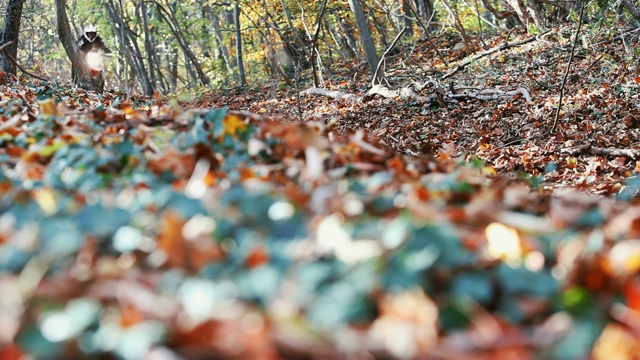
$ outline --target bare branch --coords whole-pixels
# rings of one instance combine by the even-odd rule
[[[511,48],[516,47],[532,42],[536,40],[541,36],[549,32],[551,30],[548,30],[538,35],[532,36],[519,42],[509,43],[505,43],[501,45],[477,54],[458,64],[451,70],[444,75],[443,75],[442,79],[446,79],[452,76],[456,73],[465,68],[466,66],[479,59],[497,52]]]

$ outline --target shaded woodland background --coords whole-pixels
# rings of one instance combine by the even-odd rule
[[[222,89],[240,85],[258,87],[271,82],[282,82],[290,86],[313,83],[316,87],[323,87],[333,80],[332,73],[336,63],[367,60],[369,77],[374,73],[380,59],[402,29],[406,28],[396,47],[388,55],[407,55],[419,39],[426,40],[432,47],[425,56],[440,58],[447,64],[442,52],[431,40],[444,30],[453,29],[458,37],[454,49],[469,53],[484,45],[483,37],[504,29],[525,29],[528,33],[537,34],[555,26],[577,21],[584,6],[584,21],[604,26],[640,20],[637,2],[629,0],[595,1],[485,0],[439,1],[425,0],[309,1],[273,0],[222,2],[210,1],[81,1],[14,0],[2,2],[1,9],[14,9],[5,13],[4,42],[16,36],[15,22],[22,12],[22,23],[18,45],[12,45],[9,50],[25,68],[61,82],[69,81],[69,63],[58,39],[56,15],[66,5],[71,29],[77,39],[86,24],[95,24],[108,45],[114,52],[108,63],[107,87],[134,93],[152,94],[156,91],[166,94],[210,88]],[[15,74],[15,67],[3,53],[1,58],[5,71]],[[418,68],[414,76],[420,78],[433,73],[421,73]],[[416,66],[407,62],[406,67]]]

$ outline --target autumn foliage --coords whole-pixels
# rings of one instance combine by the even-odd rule
[[[640,311],[640,211],[636,205],[640,186],[633,152],[618,154],[593,150],[634,149],[639,138],[637,63],[587,53],[576,64],[583,77],[571,81],[560,132],[550,135],[555,93],[552,86],[561,65],[530,66],[529,62],[557,55],[552,45],[542,42],[524,52],[517,48],[477,66],[500,62],[487,82],[513,88],[526,85],[534,99],[529,103],[521,96],[488,100],[464,100],[441,107],[408,99],[372,97],[363,103],[265,91],[211,94],[183,103],[157,95],[150,98],[107,92],[101,94],[49,84],[22,83],[1,86],[0,127],[0,359],[85,359],[89,358],[166,359],[390,358],[405,359],[631,359],[637,357]],[[459,84],[470,80],[478,66],[459,73]],[[342,75],[351,79],[358,70],[345,63]],[[302,121],[295,105],[301,101]],[[366,91],[361,82],[352,89]]]

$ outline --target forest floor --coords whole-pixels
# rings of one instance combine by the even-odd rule
[[[399,154],[452,157],[466,161],[481,159],[499,174],[544,176],[540,184],[545,189],[569,187],[600,194],[611,194],[619,190],[624,179],[640,171],[640,152],[636,149],[640,143],[640,77],[638,31],[631,28],[612,33],[607,27],[581,34],[565,84],[563,79],[567,69],[575,28],[565,27],[550,32],[529,43],[498,51],[474,61],[445,80],[437,80],[466,58],[530,38],[524,34],[507,32],[481,40],[477,36],[469,47],[452,51],[462,39],[455,33],[433,38],[433,43],[451,64],[446,67],[427,39],[399,47],[403,50],[386,61],[386,82],[391,90],[409,86],[419,95],[433,95],[438,87],[448,91],[452,86],[458,93],[494,94],[525,88],[531,98],[504,95],[495,99],[470,98],[438,104],[409,97],[386,98],[378,95],[365,97],[363,102],[304,94],[299,99],[290,87],[271,85],[255,91],[232,94],[228,92],[206,95],[188,105],[199,107],[224,107],[255,112],[282,121],[317,122],[340,134],[353,133],[364,129],[372,141]],[[366,62],[354,63],[343,62],[327,65],[326,88],[362,97],[372,88]],[[552,132],[562,85],[564,92],[556,130]]]
[[[455,359],[636,359],[640,332],[640,211],[638,207],[640,123],[639,31],[620,27],[599,28],[596,23],[581,32],[568,73],[575,25],[556,29],[537,39],[517,32],[474,40],[471,48],[459,47],[457,35],[444,32],[433,40],[450,64],[445,67],[427,40],[403,46],[387,63],[384,84],[372,95],[365,64],[327,63],[326,86],[342,97],[308,94],[321,91],[273,84],[251,91],[212,92],[183,103],[161,97],[127,96],[121,92],[96,93],[53,83],[23,81],[0,85],[0,360],[37,359]],[[563,84],[564,98],[555,130],[554,118]],[[402,96],[388,95],[403,87]]]

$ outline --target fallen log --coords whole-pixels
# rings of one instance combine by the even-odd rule
[[[527,89],[521,87],[512,91],[505,91],[498,88],[479,88],[467,87],[450,90],[448,91],[444,88],[439,86],[435,88],[434,94],[426,96],[420,95],[412,89],[408,87],[403,87],[399,89],[390,89],[382,85],[378,84],[373,86],[362,96],[356,96],[355,94],[318,88],[310,88],[301,92],[301,95],[316,95],[357,102],[365,102],[377,95],[390,99],[409,99],[430,105],[438,105],[443,106],[447,103],[454,103],[460,101],[475,99],[485,101],[493,100],[520,95],[528,102],[533,101]]]
[[[623,156],[631,159],[636,160],[640,158],[640,151],[636,149],[630,148],[603,148],[595,146],[589,144],[585,144],[570,148],[565,148],[560,151],[572,155],[587,154],[601,156],[606,156],[619,157]]]

